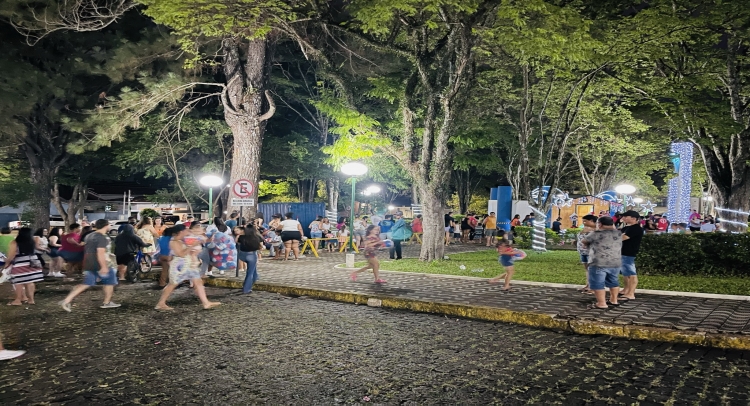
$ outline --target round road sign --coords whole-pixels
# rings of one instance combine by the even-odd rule
[[[233,193],[237,196],[243,198],[247,198],[252,196],[254,190],[254,186],[249,180],[245,179],[240,179],[235,182],[233,186]]]

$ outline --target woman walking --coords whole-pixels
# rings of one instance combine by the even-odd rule
[[[60,233],[61,229],[59,227],[55,227],[50,231],[48,239],[49,254],[48,254],[51,260],[50,267],[50,275],[54,277],[65,277],[61,272],[63,263],[63,259],[59,256],[59,249],[61,248],[60,241]]]
[[[188,231],[184,225],[178,225],[171,228],[172,237],[169,246],[171,255],[173,259],[170,265],[169,284],[163,289],[162,294],[155,308],[157,310],[164,311],[173,310],[173,308],[168,306],[166,302],[178,285],[185,281],[192,281],[194,290],[202,303],[204,309],[210,309],[219,305],[222,303],[209,301],[206,295],[200,274],[200,266],[194,249],[196,245],[200,248],[200,243],[197,238],[190,242],[194,245],[188,245],[185,241]]]
[[[49,242],[47,237],[48,235],[48,230],[45,228],[40,228],[36,230],[33,237],[35,244],[35,252],[41,265],[43,270],[45,268],[46,264],[43,258],[43,255],[49,253]]]
[[[375,279],[375,283],[385,283],[387,282],[379,277],[379,267],[380,265],[376,255],[378,249],[384,247],[384,243],[380,238],[380,228],[374,225],[370,225],[366,230],[366,234],[364,248],[364,255],[368,262],[368,264],[362,268],[349,274],[352,281],[356,281],[358,274],[372,268]]]
[[[158,256],[161,267],[161,272],[159,280],[159,287],[165,288],[169,277],[170,267],[172,256],[170,250],[170,243],[172,235],[172,228],[166,228],[162,233],[158,241],[159,247],[159,256]]]
[[[293,219],[294,213],[290,212],[285,215],[285,220],[281,222],[281,238],[285,247],[285,261],[288,260],[290,251],[293,252],[294,260],[299,260],[299,245],[302,239],[302,226],[298,221]],[[322,226],[328,225],[328,229],[330,230],[330,225],[327,219],[323,219]]]
[[[35,304],[34,298],[35,288],[35,283],[43,281],[43,274],[41,265],[35,252],[36,248],[32,234],[31,229],[25,227],[20,229],[15,240],[10,243],[5,268],[10,268],[11,282],[15,290],[15,300],[7,304],[14,306],[21,306],[26,299],[30,305]]]
[[[263,238],[253,224],[249,224],[244,230],[243,234],[238,237],[239,260],[246,264],[246,273],[243,285],[243,293],[251,293],[253,285],[259,278],[257,272],[257,263],[260,257],[260,251],[263,242]]]

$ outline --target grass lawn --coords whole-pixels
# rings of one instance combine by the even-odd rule
[[[396,271],[481,277],[489,278],[501,274],[502,268],[498,262],[495,251],[475,252],[449,255],[451,259],[425,263],[415,259],[405,259],[398,261],[381,260],[381,269]],[[539,254],[527,249],[528,257],[515,263],[516,274],[513,278],[517,280],[585,285],[585,276],[577,251],[553,251]],[[728,277],[666,276],[639,275],[639,288],[659,290],[745,295],[750,294],[750,278]],[[358,262],[356,266],[363,266],[365,262]],[[465,266],[465,270],[460,269],[461,264]]]

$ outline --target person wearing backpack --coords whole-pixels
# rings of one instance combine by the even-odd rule
[[[394,259],[398,260],[402,259],[402,248],[401,246],[402,242],[411,238],[412,232],[404,220],[401,212],[394,214],[395,222],[391,229],[391,231],[393,242],[393,246],[390,250],[390,259]]]

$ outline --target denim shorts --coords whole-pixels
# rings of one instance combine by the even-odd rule
[[[628,277],[637,275],[636,271],[635,260],[636,257],[628,256],[622,256],[622,263],[621,272],[623,276]]]
[[[81,252],[80,252],[58,251],[60,257],[61,257],[67,262],[77,263],[78,262],[82,262],[84,257],[84,253],[82,252]]]
[[[580,255],[580,259],[581,263],[587,264],[589,260],[589,256],[586,254],[578,254]]]
[[[84,272],[83,284],[89,286],[94,286],[98,283],[101,283],[103,285],[118,285],[118,280],[116,271],[110,267],[108,276],[102,277],[99,275],[98,271],[92,271],[88,270]]]
[[[322,238],[322,234],[323,235],[322,231],[311,231],[311,238]]]
[[[503,267],[507,267],[514,266],[514,261],[513,256],[503,255],[498,256],[498,261]]]
[[[589,266],[588,271],[588,279],[590,290],[602,290],[606,288],[612,288],[619,287],[619,278],[620,268],[606,268],[594,266]]]

